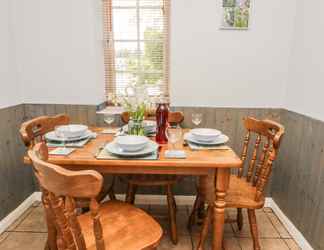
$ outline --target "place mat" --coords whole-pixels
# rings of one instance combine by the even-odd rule
[[[97,137],[97,133],[92,133],[92,135],[85,139],[68,142],[62,143],[64,142],[54,141],[47,141],[47,146],[50,147],[65,147],[63,146],[70,148],[81,148],[88,143],[91,139],[95,139]]]
[[[47,141],[47,146],[50,147],[63,147],[65,143],[65,147],[72,148],[81,148],[89,142],[91,138],[90,137],[88,138],[83,140],[72,142],[67,142],[67,143],[51,141]]]
[[[96,155],[96,159],[101,160],[158,160],[159,157],[158,150],[151,154],[143,156],[122,157],[108,152],[107,150],[103,149]]]
[[[75,148],[64,148],[58,147],[60,148],[57,148],[53,150],[49,151],[49,155],[67,156],[68,155],[72,153],[74,150],[75,152]]]
[[[190,149],[193,150],[228,150],[232,149],[228,146],[223,144],[221,145],[205,145],[197,144],[190,142],[186,142]]]

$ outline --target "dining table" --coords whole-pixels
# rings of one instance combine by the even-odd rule
[[[48,162],[55,164],[70,170],[94,170],[104,175],[135,174],[197,176],[201,179],[201,182],[206,184],[206,200],[212,209],[212,226],[213,233],[212,250],[218,250],[222,249],[223,234],[225,219],[226,195],[229,185],[231,169],[235,168],[237,169],[242,167],[242,161],[234,151],[229,147],[218,150],[192,150],[184,143],[179,143],[178,148],[186,152],[186,157],[182,159],[168,158],[165,157],[165,151],[172,147],[167,144],[159,145],[158,155],[158,159],[151,160],[143,159],[126,159],[122,158],[114,159],[97,159],[98,152],[103,149],[106,144],[114,139],[114,134],[103,133],[104,128],[92,127],[91,130],[97,133],[97,136],[89,141],[85,146],[77,149],[67,156],[49,155]],[[56,245],[55,228],[52,221],[47,221],[48,228],[53,227],[49,230],[48,241],[53,241],[49,246]],[[24,161],[27,166],[31,165],[30,159],[25,154]],[[198,246],[197,249],[202,250],[204,246]],[[154,136],[150,138],[154,141]],[[184,132],[188,131],[184,129]]]

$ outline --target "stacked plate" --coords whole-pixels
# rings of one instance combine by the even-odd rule
[[[214,129],[204,128],[200,128],[198,129],[193,129],[189,132],[184,135],[184,139],[191,143],[203,145],[219,145],[227,143],[229,139],[228,136],[224,135],[221,131]]]
[[[156,126],[156,121],[146,120],[144,120],[143,123],[144,131],[145,135],[154,135],[156,132],[157,124]],[[127,133],[128,131],[128,124],[123,126],[123,131]]]
[[[48,141],[61,142],[71,142],[83,140],[90,138],[93,134],[88,128],[87,126],[83,125],[76,124],[72,124],[70,125],[65,125],[57,127],[55,130],[50,132],[45,135],[45,139]]]
[[[111,143],[107,144],[105,148],[108,152],[118,156],[127,157],[142,156],[152,154],[157,151],[158,147],[158,144],[144,136],[127,135],[125,136],[119,136],[114,139]]]

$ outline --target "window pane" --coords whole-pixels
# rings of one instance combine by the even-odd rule
[[[112,0],[112,3],[113,7],[132,7],[136,6],[136,0]]]
[[[116,72],[116,94],[119,95],[125,95],[125,88],[134,81],[134,75],[129,73],[120,72]]]
[[[137,71],[138,65],[138,59],[137,42],[115,42],[115,60],[116,70],[119,71]]]
[[[147,72],[151,72],[155,73],[159,72],[159,73],[163,71],[163,55],[164,57],[163,48],[163,42],[164,41],[160,40],[151,41],[153,40],[149,41],[141,42],[140,59],[141,70]]]
[[[162,10],[158,9],[140,9],[140,39],[156,39],[160,38],[161,40],[163,33],[163,15]]]
[[[139,0],[140,5],[141,7],[144,6],[161,6],[162,8],[163,4],[163,0]]]
[[[113,22],[114,38],[115,40],[126,39],[137,39],[137,26],[136,9],[114,9],[113,12]]]

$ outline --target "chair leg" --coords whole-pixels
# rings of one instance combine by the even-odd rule
[[[135,200],[136,190],[137,192],[137,186],[133,184],[130,184],[129,182],[128,186],[126,198],[126,202],[132,204],[134,204]]]
[[[254,250],[258,250],[262,249],[260,247],[258,235],[257,221],[256,220],[255,210],[251,209],[248,209],[248,215],[250,227],[251,233],[253,240],[253,242]]]
[[[208,205],[207,214],[204,219],[202,227],[201,232],[197,249],[199,250],[203,250],[204,249],[204,245],[207,237],[210,223],[211,223],[213,207],[209,206]]]
[[[191,229],[191,227],[195,224],[196,220],[196,217],[198,209],[200,202],[200,197],[199,192],[196,196],[196,197],[193,207],[192,211],[189,217],[188,224],[188,228]]]
[[[114,175],[112,182],[112,183],[111,185],[108,193],[110,200],[116,200],[116,198],[114,190],[115,182],[116,178]]]
[[[238,229],[241,231],[243,227],[243,219],[242,208],[238,208],[237,211],[237,221]]]
[[[173,244],[177,244],[178,240],[177,232],[176,219],[176,214],[174,202],[174,198],[172,192],[171,185],[167,185],[166,188],[168,207],[169,217],[170,231],[171,239],[173,243]]]

